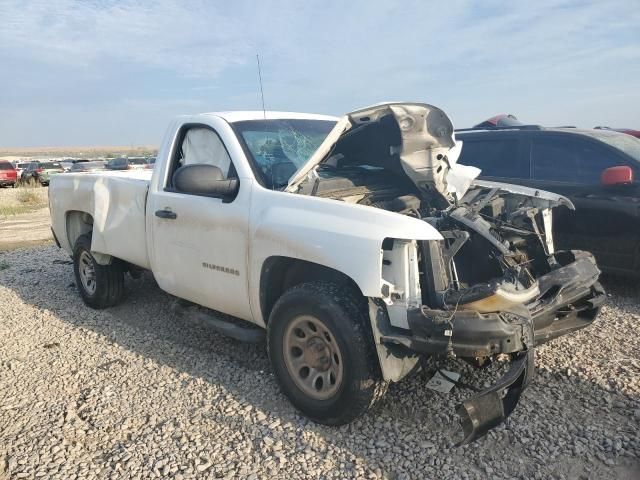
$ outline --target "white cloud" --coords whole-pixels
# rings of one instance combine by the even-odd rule
[[[24,1],[10,0],[0,4],[0,16],[3,20],[0,30],[0,49],[44,62],[72,67],[100,67],[102,62],[112,60],[176,71],[185,76],[215,77],[227,67],[236,63],[246,56],[247,48],[239,20],[221,15],[210,2],[202,1],[181,2],[176,0],[141,2],[127,0],[120,2],[79,2],[71,0],[59,0],[52,2],[45,0]]]
[[[0,101],[4,116],[26,119],[25,115],[11,113],[20,106],[49,117],[54,125],[57,112],[67,110],[69,121],[78,123],[78,135],[93,121],[101,123],[100,113],[113,104],[124,118],[129,110],[142,112],[134,119],[156,125],[159,118],[179,108],[232,109],[258,107],[255,53],[261,54],[267,106],[274,109],[313,111],[338,114],[353,108],[391,98],[432,102],[447,109],[457,125],[466,126],[505,109],[528,121],[589,126],[598,123],[639,125],[637,79],[640,75],[640,5],[623,0],[592,1],[560,0],[518,2],[458,0],[440,1],[406,0],[400,3],[364,0],[308,2],[291,1],[121,0],[0,0],[0,65],[24,66],[29,71],[19,78],[0,77],[0,89],[11,92],[12,103]],[[110,135],[144,130],[130,117],[109,129]],[[11,131],[22,128],[12,122]]]
[[[446,2],[407,1],[396,5],[385,2],[282,2],[278,1],[219,3],[203,0],[184,2],[177,0],[158,0],[148,1],[0,0],[0,49],[51,63],[77,66],[98,65],[108,59],[164,69],[186,76],[215,77],[230,66],[254,61],[256,51],[265,52],[278,68],[297,67],[299,72],[324,76],[360,68],[363,75],[383,71],[413,71],[426,76],[420,68],[462,63],[489,68],[515,68],[521,65],[548,67],[580,64],[606,52],[608,56],[637,59],[640,54],[640,42],[621,44],[620,36],[634,34],[640,21],[640,10],[623,1],[585,2],[549,0],[530,3],[458,0]]]

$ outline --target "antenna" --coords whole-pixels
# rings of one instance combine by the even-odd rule
[[[261,73],[261,68],[260,63],[259,56],[260,55],[256,54],[258,72],[259,74],[259,78],[260,90],[262,102],[263,115],[265,120],[266,120],[266,113],[264,99],[263,87]]]

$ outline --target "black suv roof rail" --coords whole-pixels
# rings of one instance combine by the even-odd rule
[[[542,130],[545,128],[540,125],[521,125],[519,126],[507,126],[477,127],[467,128],[455,129],[456,132],[477,131],[490,130],[488,131],[503,130]]]

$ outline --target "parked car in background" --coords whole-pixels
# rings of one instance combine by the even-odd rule
[[[84,163],[89,162],[94,160],[86,159],[66,159],[60,162],[60,163],[63,168],[65,172],[71,171],[71,170],[73,166],[74,165],[78,163]],[[101,163],[104,164],[103,160]]]
[[[16,169],[18,182],[19,182],[23,171],[28,166],[29,162],[18,162],[14,164],[14,168]]]
[[[511,114],[499,114],[474,126],[474,128],[482,128],[505,127],[521,126],[525,125],[517,119],[518,118]]]
[[[146,164],[146,158],[144,157],[129,157],[128,160],[129,164],[129,168],[136,169],[144,169]]]
[[[64,172],[64,169],[60,162],[43,162],[42,165],[43,171],[40,177],[40,181],[42,185],[49,185],[50,179],[52,176]]]
[[[82,172],[87,172],[99,170],[105,170],[105,162],[101,161],[78,161],[72,165],[69,171],[73,173]]]
[[[153,169],[155,165],[156,159],[156,157],[147,157],[145,161],[145,168],[148,169]]]
[[[8,161],[0,161],[0,187],[10,186],[12,187],[16,185],[17,181],[17,172],[13,165]]]
[[[60,164],[64,170],[66,172],[70,171],[74,163],[74,161],[69,159],[66,159],[62,161],[61,160]]]
[[[126,170],[130,168],[130,161],[126,158],[116,158],[108,160],[105,166],[106,170]]]
[[[37,161],[27,163],[22,172],[20,177],[19,182],[23,184],[33,184],[40,183],[38,179],[42,171],[43,171],[41,162]]]
[[[559,248],[587,250],[593,252],[601,268],[609,272],[640,276],[640,186],[638,180],[640,173],[640,140],[628,135],[604,129],[582,130],[574,128],[548,128],[532,125],[506,127],[489,127],[456,131],[456,138],[463,142],[460,163],[481,168],[481,178],[525,185],[565,195],[575,204],[575,212],[563,207],[554,210],[554,234]]]
[[[37,161],[29,163],[22,173],[20,181],[23,183],[39,184],[46,187],[50,181],[50,177],[55,174],[64,172],[63,166],[58,162],[44,162]]]
[[[608,130],[624,133],[633,136],[637,138],[640,138],[640,130],[624,128],[613,128],[602,126],[596,126],[595,129]]]

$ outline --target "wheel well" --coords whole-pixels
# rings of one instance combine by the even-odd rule
[[[69,211],[66,215],[66,231],[67,239],[72,250],[77,240],[80,236],[91,232],[93,228],[93,217],[88,213],[80,211]]]
[[[362,297],[362,292],[354,281],[347,275],[337,270],[315,263],[289,257],[275,256],[267,259],[263,265],[260,280],[260,304],[263,317],[266,324],[273,307],[282,294],[292,287],[304,283],[315,281],[328,281],[352,290]]]

